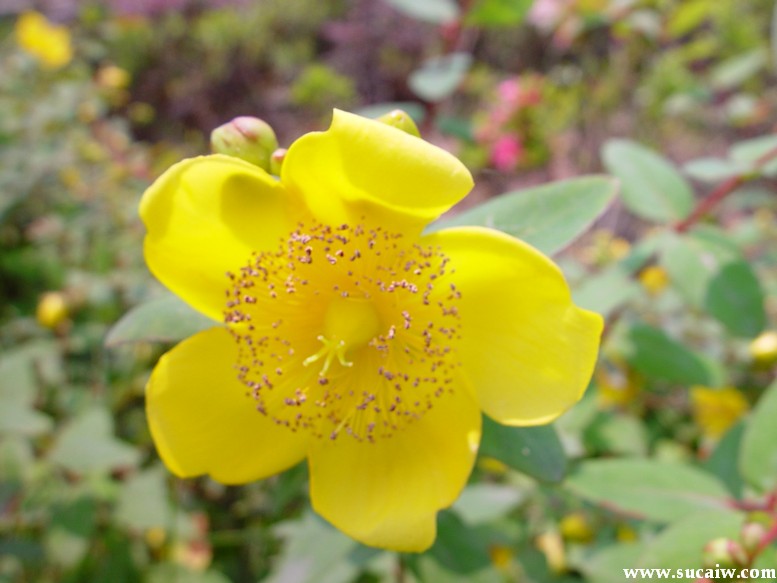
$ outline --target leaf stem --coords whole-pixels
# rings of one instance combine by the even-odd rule
[[[758,177],[758,171],[762,169],[768,163],[777,158],[777,146],[758,158],[754,163],[751,171],[730,178],[721,184],[716,188],[706,197],[700,200],[689,216],[683,220],[674,225],[675,232],[682,233],[687,231],[694,225],[717,204],[742,185]]]

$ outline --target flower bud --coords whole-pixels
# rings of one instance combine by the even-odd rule
[[[211,148],[212,152],[240,158],[270,172],[270,156],[278,147],[277,139],[273,130],[265,121],[254,117],[241,116],[213,130],[210,137]]]
[[[56,329],[68,316],[68,307],[64,295],[60,292],[47,292],[42,295],[39,300],[36,311],[36,318],[39,324],[44,327],[50,329]]]
[[[287,149],[283,148],[277,148],[272,154],[270,158],[270,173],[276,176],[280,176],[281,172],[282,165],[285,159],[287,153]]]
[[[711,540],[704,548],[703,555],[703,563],[706,568],[731,568],[743,565],[747,563],[747,556],[743,548],[739,543],[724,537]]]
[[[756,366],[767,368],[776,363],[777,363],[777,331],[770,330],[762,333],[750,343],[749,350],[752,360]]]
[[[584,544],[592,541],[595,535],[594,531],[591,526],[587,517],[583,512],[575,512],[566,515],[561,520],[559,524],[559,529],[562,536],[565,540]]]
[[[396,128],[416,137],[420,137],[420,133],[414,121],[404,110],[396,109],[377,118],[377,120],[385,124]]]
[[[767,529],[766,526],[758,522],[747,521],[742,527],[740,535],[742,546],[747,553],[752,556],[757,553],[767,533]]]

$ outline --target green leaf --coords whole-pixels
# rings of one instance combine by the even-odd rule
[[[752,170],[759,158],[760,158],[777,148],[777,135],[772,134],[751,139],[739,142],[733,145],[729,152],[730,157],[736,162]],[[770,177],[777,176],[777,158],[773,160],[761,168],[758,173]]]
[[[146,583],[172,583],[176,582],[185,583],[232,583],[230,579],[223,574],[214,570],[200,571],[191,570],[179,564],[173,563],[162,563],[151,566],[148,570],[147,578],[142,579]]]
[[[31,437],[49,433],[53,426],[51,418],[44,414],[37,411],[25,404],[13,403],[4,404],[0,399],[0,434],[9,433]]]
[[[126,343],[146,341],[157,342],[177,342],[198,332],[219,324],[194,310],[176,296],[169,295],[142,304],[133,308],[122,317],[109,331],[105,340],[105,346],[112,347]]]
[[[717,479],[703,471],[686,464],[661,462],[649,460],[624,458],[626,459],[600,459],[583,462],[575,472],[569,476],[566,483],[569,489],[580,496],[606,507],[616,509],[628,514],[661,522],[671,522],[695,512],[726,508],[728,494],[725,488]]]
[[[478,483],[467,486],[454,504],[452,509],[463,521],[472,526],[496,519],[506,514],[523,500],[523,493],[513,486],[485,483]]]
[[[437,537],[433,546],[429,552],[439,563],[455,573],[461,574],[475,572],[484,567],[490,565],[490,558],[488,553],[487,542],[477,535],[477,531],[469,527],[450,511],[443,511],[438,514],[437,521]]]
[[[684,298],[695,307],[701,308],[704,303],[709,282],[713,275],[728,258],[721,254],[727,251],[691,234],[686,236],[667,237],[665,246],[660,256],[660,261],[666,270],[673,287],[677,289]]]
[[[741,497],[743,485],[743,481],[739,469],[739,453],[744,434],[745,426],[744,422],[739,422],[725,434],[715,448],[712,454],[704,461],[703,466],[706,470],[718,477],[735,497]]]
[[[361,116],[375,119],[398,109],[406,113],[418,124],[422,123],[425,117],[425,111],[422,105],[416,102],[404,101],[402,102],[386,102],[373,104],[357,109],[354,113]]]
[[[420,98],[430,102],[439,102],[453,94],[463,80],[472,63],[472,56],[467,53],[460,52],[427,59],[420,68],[412,72],[408,79],[408,84],[411,90]]]
[[[467,14],[465,20],[467,25],[489,27],[514,26],[520,24],[525,18],[532,6],[534,0],[478,0]]]
[[[672,163],[652,150],[629,140],[616,139],[608,141],[603,147],[602,156],[605,167],[621,180],[621,190],[624,203],[630,211],[642,218],[659,222],[670,222],[680,220],[688,216],[693,206],[693,192],[689,185]]]
[[[624,348],[624,355],[630,364],[639,372],[651,378],[684,385],[700,384],[714,387],[715,373],[711,366],[697,354],[669,336],[663,330],[641,323],[631,325],[626,334]]]
[[[749,79],[759,73],[766,67],[768,60],[768,51],[763,47],[759,47],[750,51],[740,55],[726,59],[712,70],[710,76],[710,82],[713,89],[723,91],[731,90],[741,85]]]
[[[156,466],[133,476],[123,484],[121,490],[116,511],[116,521],[133,531],[141,533],[151,528],[160,527],[168,531],[172,524],[173,514],[168,498],[166,483],[168,472],[161,466]]]
[[[332,527],[316,516],[312,512],[308,512],[299,520],[292,522],[283,522],[278,528],[278,534],[287,541],[278,561],[266,583],[339,583],[352,580],[358,575],[360,568],[381,551],[365,548]]]
[[[588,449],[598,452],[613,454],[642,456],[646,455],[648,446],[648,437],[643,423],[638,419],[629,415],[610,412],[601,412],[587,429],[585,436],[585,441],[589,445]]]
[[[73,567],[83,558],[90,547],[90,538],[96,527],[97,508],[94,501],[85,497],[81,497],[72,501],[56,504],[52,509],[52,521],[46,530],[45,543],[47,550],[47,554],[55,563],[67,567]]]
[[[454,0],[425,0],[421,1],[413,0],[384,0],[396,9],[406,15],[416,19],[436,24],[443,24],[456,20],[459,16],[460,12],[458,6]]]
[[[695,569],[704,564],[703,559],[703,549],[710,540],[720,537],[736,538],[745,517],[740,513],[728,510],[708,510],[681,518],[669,526],[647,545],[637,564],[640,568],[690,569]],[[687,580],[693,580],[692,576]]]
[[[582,561],[576,566],[582,571],[589,583],[623,583],[624,579],[623,569],[634,567],[644,549],[644,544],[634,542],[608,546]]]
[[[79,474],[110,471],[116,469],[137,466],[141,454],[136,449],[116,439],[113,435],[113,422],[107,410],[100,407],[95,407],[84,412],[65,426],[58,437],[49,455],[49,461]]]
[[[640,287],[621,266],[616,265],[597,274],[586,278],[581,284],[572,290],[573,298],[576,304],[583,308],[596,312],[607,318],[619,308],[641,293]]]
[[[559,251],[588,229],[593,222],[609,207],[617,192],[617,181],[605,176],[588,176],[553,183],[521,191],[506,193],[490,201],[450,218],[438,221],[431,226],[430,231],[456,226],[469,225],[485,226],[503,231],[532,245],[544,253],[549,255]]]
[[[767,323],[767,316],[765,310],[765,299],[758,279],[750,264],[745,261],[736,261],[726,265],[713,277],[709,283],[705,300],[705,305],[708,312],[726,326],[729,332],[736,336],[752,338],[758,335],[765,327]]]
[[[693,160],[685,164],[683,168],[686,174],[693,178],[701,181],[714,183],[723,181],[747,172],[748,168],[731,160],[708,157]]]
[[[740,454],[740,469],[743,476],[750,485],[761,492],[772,491],[777,485],[777,421],[777,381],[774,381],[766,390],[760,398],[748,421],[743,438]]]
[[[480,447],[480,454],[494,458],[517,470],[542,481],[557,482],[564,478],[567,467],[567,460],[562,445],[554,428],[550,425],[535,427],[511,427],[502,425],[484,416],[483,421],[483,434]]]

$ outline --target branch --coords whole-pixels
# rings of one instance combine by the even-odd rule
[[[777,146],[764,154],[755,161],[752,170],[747,173],[732,177],[724,182],[705,198],[699,201],[699,202],[687,218],[675,224],[673,228],[676,232],[681,233],[686,232],[716,205],[739,187],[757,177],[764,166],[777,158]]]

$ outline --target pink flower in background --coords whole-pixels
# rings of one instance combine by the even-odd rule
[[[524,152],[523,144],[514,136],[507,135],[500,138],[492,145],[490,156],[491,162],[495,168],[501,171],[510,171],[514,170],[521,159]]]
[[[536,0],[528,14],[528,21],[537,27],[544,30],[551,30],[557,26],[565,10],[570,3],[568,0]]]
[[[516,106],[521,97],[522,91],[521,85],[518,78],[512,78],[501,81],[497,87],[497,92],[500,103],[510,106]]]

